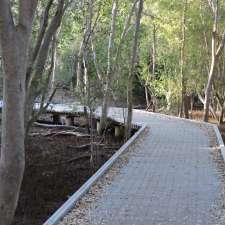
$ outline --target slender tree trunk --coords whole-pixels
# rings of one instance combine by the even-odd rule
[[[215,65],[216,63],[215,56],[213,53],[212,58],[212,59],[210,71],[207,85],[205,91],[204,109],[203,120],[203,121],[208,122],[209,114],[209,110],[211,99],[212,86],[215,70]]]
[[[112,77],[112,63],[113,51],[115,34],[116,26],[116,20],[118,8],[118,0],[114,0],[112,8],[112,15],[111,30],[109,38],[108,48],[107,67],[107,71],[105,83],[104,88],[104,92],[102,108],[101,116],[100,121],[99,132],[102,133],[105,128],[107,119],[108,105],[110,93],[110,84]]]
[[[127,113],[126,130],[126,140],[128,140],[130,138],[131,134],[132,116],[133,116],[132,110],[133,108],[133,76],[129,76],[127,87],[127,109],[128,107]]]
[[[148,88],[149,87],[145,86],[145,91],[146,105],[146,109],[149,107],[150,103],[149,95]]]
[[[186,93],[186,85],[187,81],[185,73],[185,68],[184,70],[185,64],[185,51],[186,33],[186,23],[187,5],[187,0],[184,0],[183,14],[182,17],[182,39],[181,44],[180,61],[180,65],[181,83],[181,94],[180,117],[183,117],[184,114],[185,118],[189,118],[189,114],[187,106],[188,106],[187,101],[186,103],[187,98]]]
[[[187,92],[184,97],[184,108],[183,106],[184,110],[184,115],[187,120],[189,117],[189,113],[190,103],[190,99],[188,95],[187,96]]]
[[[127,89],[127,106],[128,110],[126,126],[126,139],[130,138],[131,134],[132,116],[133,116],[132,112],[133,104],[133,79],[135,71],[137,60],[138,42],[140,30],[140,25],[143,7],[143,0],[139,0],[139,7],[136,19],[135,26],[135,32],[134,36],[132,52],[130,70],[129,68],[129,73]]]
[[[52,91],[55,87],[56,74],[57,60],[57,48],[58,36],[60,32],[60,31],[59,29],[53,37],[52,44],[52,60],[53,66],[52,70],[51,83],[51,89]]]
[[[222,106],[220,112],[219,123],[220,125],[223,124],[224,112],[224,106]]]
[[[76,76],[77,76],[76,81],[76,87],[79,92],[82,92],[83,88],[83,84],[82,69],[83,52],[83,47],[84,43],[83,42],[85,41],[82,41],[81,46],[80,44],[80,49],[78,54],[77,61]]]
[[[87,107],[88,106],[90,110],[90,103],[89,105],[90,101],[90,86],[89,81],[88,70],[86,62],[87,54],[87,52],[86,49],[83,55],[83,59],[84,73],[84,100],[85,98],[84,114],[86,118],[86,122],[87,132],[90,133],[90,124],[88,112]]]
[[[214,19],[213,31],[212,36],[212,46],[211,61],[211,65],[209,74],[208,79],[207,85],[205,91],[204,109],[203,117],[203,121],[208,122],[209,114],[209,110],[211,99],[212,86],[214,75],[216,68],[217,59],[216,54],[216,41],[217,23],[217,12]]]
[[[223,97],[220,97],[219,93],[217,91],[216,95],[217,101],[217,108],[220,108],[216,110],[219,111],[219,119],[219,124],[222,124],[223,123],[224,111],[224,104],[225,100],[224,95],[224,91],[223,93]]]
[[[195,96],[191,95],[191,101],[190,105],[191,105],[190,111],[191,119],[193,118],[193,111],[194,101],[194,97]]]
[[[157,51],[157,47],[156,30],[156,25],[154,21],[153,22],[153,35],[152,52],[152,75],[153,79],[155,79],[156,73],[156,67]],[[157,100],[152,90],[151,94],[152,110],[154,113],[155,111],[155,109],[157,104]]]
[[[219,121],[217,117],[216,113],[213,108],[210,102],[209,106],[209,110],[212,114],[213,117],[215,117],[213,118],[217,120],[217,123]],[[204,104],[204,100],[202,96],[198,93],[199,100]]]
[[[172,91],[170,86],[168,88],[170,89],[166,92],[166,96],[167,106],[166,108],[168,112],[169,111],[171,110],[171,106],[172,104],[171,99]],[[178,105],[178,116],[179,114],[179,103]]]
[[[153,78],[155,77],[156,67],[156,47],[157,49],[156,42],[156,26],[154,20],[153,22],[153,36],[152,51],[152,74]]]
[[[65,0],[59,0],[57,4],[57,7],[54,16],[53,16],[49,25],[45,33],[42,37],[41,45],[40,46],[38,51],[38,55],[37,55],[33,64],[27,68],[27,91],[26,95],[25,114],[25,126],[28,131],[27,125],[30,124],[29,121],[32,120],[33,105],[36,98],[41,94],[41,90],[40,86],[43,79],[43,75],[45,70],[45,67],[49,53],[49,50],[53,37],[56,33],[61,24],[62,18],[65,12]]]
[[[218,24],[218,10],[219,0],[215,1],[209,1],[209,5],[211,8],[214,15],[213,14],[214,17],[212,37],[211,61],[210,72],[209,72],[207,85],[205,91],[204,110],[203,116],[203,120],[206,122],[208,122],[210,106],[212,90],[212,86],[215,73],[217,64],[220,56],[224,48],[225,42],[225,31],[224,31],[220,42],[219,44],[217,40]]]

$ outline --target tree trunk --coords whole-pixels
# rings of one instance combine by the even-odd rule
[[[224,49],[225,41],[225,31],[224,31],[220,42],[219,44],[217,40],[218,16],[219,18],[218,13],[218,1],[212,2],[214,1],[209,1],[209,4],[212,10],[214,19],[213,26],[212,38],[211,57],[211,65],[209,74],[208,79],[207,85],[205,91],[204,111],[203,116],[203,121],[208,122],[210,106],[212,89],[212,85],[215,73],[216,68],[218,61],[223,49]]]
[[[56,33],[61,24],[62,18],[65,12],[65,1],[63,0],[59,0],[57,4],[57,7],[54,15],[52,18],[48,28],[42,38],[41,46],[39,47],[38,54],[32,66],[31,64],[27,69],[27,91],[26,95],[25,116],[25,126],[28,131],[27,125],[29,124],[29,120],[32,118],[33,106],[35,100],[41,93],[42,87],[41,89],[41,84],[43,80],[43,75],[45,70],[45,66],[48,58],[50,45],[51,45],[52,39],[53,37]]]
[[[52,71],[51,82],[50,87],[51,85],[51,90],[54,90],[55,86],[56,74],[57,58],[57,46],[59,31],[53,36],[52,47],[52,60],[53,66]]]
[[[194,101],[194,97],[192,93],[191,97],[191,101],[190,106],[191,104],[190,111],[191,119],[193,119],[193,111]]]
[[[217,92],[216,91],[217,105],[217,109],[218,107],[217,111],[221,112],[219,114],[219,124],[222,124],[223,123],[224,111],[224,104],[225,100],[224,95],[224,90],[223,93],[223,97],[220,97],[219,93]]]
[[[189,97],[186,93],[184,96],[184,108],[183,106],[184,111],[184,115],[186,119],[189,119],[189,106],[190,106],[189,102],[190,104]]]
[[[211,99],[212,86],[214,74],[215,72],[215,63],[216,65],[215,55],[212,55],[212,59],[210,71],[207,85],[205,91],[205,95],[204,108],[203,121],[208,122],[209,114],[209,110]]]
[[[82,68],[83,58],[82,53],[83,55],[83,50],[84,40],[83,40],[80,46],[80,48],[77,59],[76,75],[77,76],[76,79],[76,89],[80,92],[84,91],[83,90],[83,83]]]
[[[11,7],[8,1],[0,1],[0,43],[2,51],[4,69],[3,84],[3,100],[2,123],[0,166],[0,225],[10,225],[12,221],[16,209],[25,166],[24,137],[24,108],[25,100],[27,59],[29,43],[32,28],[32,24],[37,4],[37,0],[22,0],[18,3],[20,4],[18,25],[15,27],[12,15]]]
[[[126,130],[126,140],[128,140],[130,138],[131,134],[132,117],[133,100],[133,76],[129,76],[128,80],[127,89],[127,109],[128,107],[127,113]]]
[[[126,128],[126,139],[129,139],[131,135],[132,116],[133,100],[133,79],[135,71],[135,69],[137,61],[138,41],[139,37],[141,19],[143,7],[143,0],[139,0],[139,7],[138,12],[136,17],[135,28],[135,32],[134,36],[132,52],[131,61],[129,72],[128,82],[127,93],[127,106],[128,110]]]
[[[150,103],[149,94],[147,86],[145,86],[145,91],[146,105],[146,109],[149,107]]]
[[[223,124],[224,111],[224,107],[222,105],[220,113],[219,122],[220,125]]]
[[[166,110],[169,111],[171,110],[172,102],[171,101],[172,91],[170,87],[168,87],[169,89],[166,93],[166,97],[167,105]],[[178,105],[178,116],[179,114],[179,103]]]
[[[186,29],[186,23],[187,5],[187,0],[184,0],[183,14],[182,17],[182,37],[181,44],[180,61],[180,65],[181,83],[181,94],[180,117],[183,117],[184,114],[185,118],[189,118],[188,107],[187,109],[186,98],[187,100],[186,91],[187,80],[186,78],[184,66],[185,66],[185,55]]]
[[[106,126],[107,114],[108,108],[108,104],[110,93],[110,84],[112,77],[112,63],[113,51],[115,34],[116,24],[116,20],[118,8],[118,0],[114,0],[112,8],[112,14],[111,31],[110,33],[108,46],[107,69],[106,78],[104,88],[104,92],[102,108],[101,116],[100,121],[99,132],[102,133]]]
[[[213,119],[216,119],[217,123],[219,121],[217,117],[216,113],[213,108],[211,104],[209,104],[209,111],[213,114],[211,115],[215,118]],[[199,100],[204,104],[205,104],[203,97],[198,93]]]
[[[156,26],[154,20],[153,23],[153,37],[152,52],[152,74],[153,78],[155,78],[156,66]]]
[[[24,112],[25,90],[25,73],[26,69],[24,66],[24,60],[18,60],[21,58],[21,54],[17,54],[17,62],[10,61],[10,66],[5,66],[4,82],[3,95],[3,99],[4,105],[2,115],[2,139],[1,148],[0,171],[0,225],[6,225],[11,224],[17,204],[18,199],[24,170],[25,163],[24,142]],[[15,46],[11,48],[16,48]]]

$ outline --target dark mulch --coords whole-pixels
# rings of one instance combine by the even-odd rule
[[[106,146],[95,147],[95,152],[98,157],[93,158],[95,163],[94,168],[90,166],[90,147],[78,149],[73,147],[90,143],[90,139],[86,137],[66,136],[62,135],[56,136],[47,136],[39,135],[28,138],[26,146],[26,168],[20,196],[18,207],[13,225],[40,225],[59,207],[67,200],[69,196],[75,192],[102,164],[107,161],[122,144],[122,140],[115,139],[112,134],[108,134],[104,142]],[[32,131],[38,133],[48,132],[49,130],[45,128],[33,128]],[[101,141],[101,137],[95,137],[95,142]]]

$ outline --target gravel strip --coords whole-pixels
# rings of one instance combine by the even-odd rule
[[[122,155],[106,174],[104,174],[102,178],[95,183],[93,187],[91,187],[87,194],[86,194],[82,197],[80,201],[78,201],[74,208],[59,224],[60,225],[88,225],[93,224],[93,221],[90,221],[90,217],[89,216],[91,211],[95,208],[95,201],[104,195],[104,188],[108,185],[110,185],[117,174],[120,173],[121,168],[123,168],[129,161],[135,153],[139,151],[139,147],[142,142],[142,140],[146,137],[149,132],[149,128],[147,128],[133,145],[129,147],[128,151]]]

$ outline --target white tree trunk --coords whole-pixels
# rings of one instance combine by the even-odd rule
[[[113,2],[112,9],[112,13],[111,30],[109,38],[108,49],[107,66],[107,70],[104,88],[104,94],[103,98],[102,111],[100,121],[99,132],[102,133],[105,128],[106,124],[108,107],[108,104],[110,92],[110,84],[112,77],[112,63],[113,51],[115,34],[116,24],[117,10],[118,4],[118,0],[114,0]]]
[[[204,109],[203,120],[208,123],[210,106],[212,90],[212,85],[215,74],[216,68],[218,61],[223,49],[224,49],[225,41],[225,32],[224,30],[222,37],[222,39],[219,44],[217,39],[218,17],[218,1],[214,2],[210,0],[208,0],[210,6],[214,15],[214,19],[212,37],[211,62],[210,71],[208,76],[208,80],[207,85],[205,91]]]

